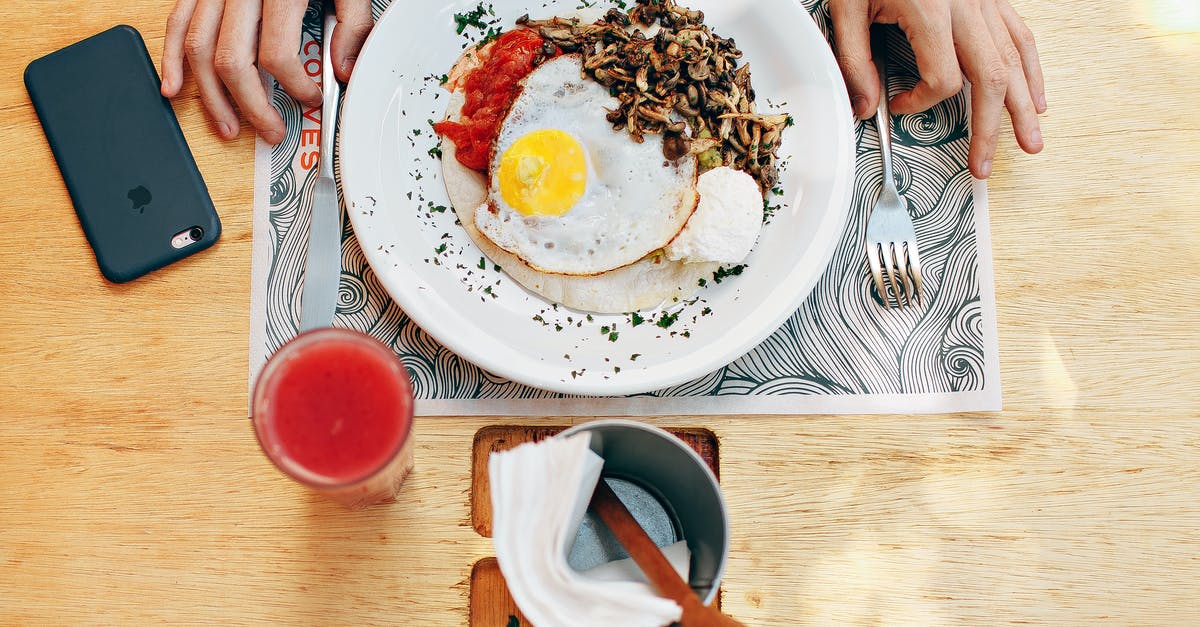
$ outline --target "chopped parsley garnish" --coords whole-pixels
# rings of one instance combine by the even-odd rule
[[[763,205],[763,222],[765,223],[769,222],[774,215],[783,205],[771,205],[769,199],[764,198]]]
[[[636,327],[645,322],[645,318],[638,313],[634,311],[631,316],[631,322],[632,326]]]
[[[486,30],[490,24],[483,19],[487,16],[495,16],[494,10],[491,5],[485,6],[481,4],[474,9],[465,13],[455,13],[454,18],[456,26],[456,34],[463,34],[467,27],[472,27],[481,30]]]
[[[616,342],[619,336],[619,332],[614,331],[610,333],[609,332],[608,338],[610,342]]]
[[[435,253],[440,254],[444,253],[447,249],[447,245],[444,241],[440,246],[435,249]]]
[[[665,329],[673,325],[677,320],[679,316],[679,312],[667,314],[665,311],[660,317],[656,323],[657,326]]]
[[[481,257],[478,266],[481,270],[486,270],[486,262],[484,257]]]
[[[638,357],[642,355],[638,353],[635,353],[630,356],[630,361],[636,361]]]
[[[477,47],[481,47],[499,38],[502,33],[501,29],[498,27],[489,27],[477,45]]]
[[[746,267],[745,263],[737,266],[727,267],[722,266],[716,270],[713,275],[713,280],[718,284],[723,280],[731,276],[740,276]]]

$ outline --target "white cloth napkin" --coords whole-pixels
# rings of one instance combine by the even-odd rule
[[[639,569],[628,563],[612,562],[582,574],[569,567],[567,556],[601,472],[604,460],[589,449],[590,433],[581,433],[564,438],[558,437],[521,445],[508,451],[492,453],[488,461],[493,513],[493,539],[496,556],[510,592],[524,615],[537,627],[639,626],[658,627],[678,621],[682,609],[673,601],[657,596],[646,583],[626,579],[642,577]],[[680,571],[679,557],[683,556],[682,574],[687,574],[687,545],[670,547],[668,556]]]

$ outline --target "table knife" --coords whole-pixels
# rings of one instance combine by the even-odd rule
[[[301,299],[300,331],[305,331],[331,325],[335,314],[341,270],[340,266],[342,221],[333,168],[334,142],[338,112],[339,85],[333,71],[331,55],[331,42],[337,19],[330,2],[326,2],[323,34],[321,83],[323,95],[320,136],[320,154],[311,215],[308,246]]]

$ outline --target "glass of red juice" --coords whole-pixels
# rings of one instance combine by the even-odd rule
[[[252,420],[258,441],[267,457],[283,472],[300,483],[346,506],[357,508],[393,499],[413,465],[413,399],[411,382],[401,361],[389,348],[368,335],[348,329],[324,328],[302,333],[281,347],[266,363],[255,385],[252,402]]]

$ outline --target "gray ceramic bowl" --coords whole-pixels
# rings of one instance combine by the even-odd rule
[[[706,603],[710,603],[716,595],[726,565],[730,542],[728,517],[718,481],[701,457],[684,442],[662,429],[631,420],[609,419],[580,424],[562,432],[561,437],[586,431],[592,433],[590,448],[605,460],[602,475],[659,546],[685,539],[692,556],[688,583]],[[568,559],[572,566],[582,570],[608,560],[626,557],[618,542],[589,511],[581,526]]]

